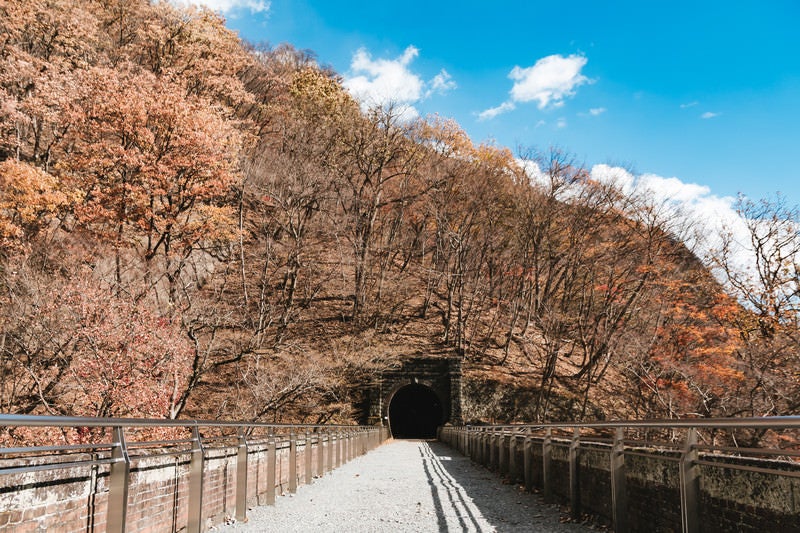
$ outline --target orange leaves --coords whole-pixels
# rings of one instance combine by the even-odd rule
[[[736,408],[736,393],[745,382],[747,377],[737,355],[741,345],[740,337],[730,323],[720,319],[736,311],[736,305],[721,292],[712,293],[714,286],[705,287],[705,291],[699,291],[696,285],[686,282],[665,282],[667,303],[650,354],[652,362],[657,364],[662,374],[663,395],[672,395],[674,402],[671,408],[676,413],[700,412],[707,416],[717,414],[716,409],[720,409],[724,412]]]
[[[15,249],[21,247],[26,237],[47,225],[51,216],[56,215],[62,211],[66,205],[78,199],[71,197],[59,190],[59,184],[54,177],[31,165],[14,160],[0,161],[0,241],[5,249]]]
[[[69,109],[75,124],[69,138],[74,147],[70,157],[59,166],[67,174],[75,190],[85,191],[86,203],[75,210],[79,220],[94,227],[101,234],[120,236],[117,229],[121,225],[133,230],[150,234],[153,245],[146,253],[153,254],[169,240],[194,244],[203,234],[216,232],[207,222],[222,222],[223,210],[216,209],[213,217],[205,215],[195,217],[193,213],[203,206],[225,196],[236,177],[236,162],[239,136],[230,124],[204,99],[185,95],[181,86],[130,66],[111,69],[97,68],[86,71],[82,85],[84,90]],[[140,242],[134,233],[129,242]]]

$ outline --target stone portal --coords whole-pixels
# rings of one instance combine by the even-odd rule
[[[436,428],[446,423],[462,425],[461,404],[461,360],[457,358],[432,358],[418,357],[404,360],[399,368],[386,370],[382,373],[378,382],[370,389],[368,424],[388,425],[394,438],[434,438]]]

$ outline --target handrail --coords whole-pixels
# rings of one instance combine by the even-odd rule
[[[511,429],[544,428],[562,428],[566,429],[579,428],[631,428],[638,427],[672,429],[687,428],[721,429],[742,428],[760,428],[783,429],[800,428],[800,416],[785,416],[750,417],[734,418],[696,418],[674,419],[625,420],[581,422],[549,422],[532,424],[528,423],[488,425],[467,425],[463,427],[478,428],[507,428]]]
[[[615,532],[627,531],[626,518],[628,512],[625,465],[625,456],[652,458],[678,463],[682,531],[692,533],[699,531],[700,466],[729,469],[790,478],[800,478],[800,463],[791,460],[779,461],[774,457],[794,458],[800,456],[800,432],[790,442],[786,449],[767,446],[756,448],[749,443],[742,447],[730,445],[736,430],[790,430],[794,435],[800,428],[800,416],[775,416],[740,418],[703,418],[655,420],[622,420],[587,422],[553,422],[533,424],[512,424],[445,426],[440,429],[440,439],[463,452],[478,462],[503,472],[518,468],[515,452],[522,446],[525,488],[532,489],[531,459],[534,442],[541,446],[541,475],[542,491],[546,499],[552,499],[553,488],[552,467],[552,447],[569,448],[565,460],[569,466],[569,499],[573,517],[580,516],[580,496],[578,492],[579,450],[604,450],[609,456],[608,472],[611,479],[611,507]],[[673,442],[657,442],[625,438],[625,430],[642,429],[663,431],[682,430],[672,434]],[[582,434],[582,430],[608,430],[614,436],[607,438],[594,436],[592,431]],[[699,443],[701,435],[708,430],[715,436],[710,443]],[[727,452],[736,456],[718,456],[716,452]],[[554,430],[565,430],[557,435]]]
[[[214,451],[229,448],[236,457],[235,514],[237,520],[246,520],[248,489],[247,476],[253,462],[248,459],[251,453],[262,457],[266,455],[266,493],[256,491],[261,495],[266,494],[267,503],[275,503],[277,453],[288,454],[289,470],[289,491],[294,492],[301,477],[298,467],[298,455],[302,452],[305,462],[303,471],[305,483],[311,483],[314,476],[312,457],[316,457],[317,476],[322,474],[377,446],[389,437],[386,427],[338,424],[297,424],[239,421],[221,421],[186,419],[177,420],[6,414],[0,414],[0,427],[53,428],[106,428],[95,442],[75,444],[21,446],[17,443],[7,447],[0,446],[0,480],[12,475],[80,467],[107,467],[107,486],[106,531],[123,533],[128,525],[128,492],[131,481],[131,464],[146,458],[166,456],[186,456],[188,461],[188,489],[186,530],[193,533],[204,530],[204,480],[207,476],[206,461],[211,459]],[[134,428],[182,428],[190,430],[191,438],[179,437],[166,440],[127,442]],[[86,459],[78,461],[62,461],[66,454],[91,454]],[[231,434],[220,430],[221,435],[203,435],[205,429],[236,429]],[[250,436],[257,429],[266,430],[267,435]],[[0,521],[9,520],[8,516],[0,512]],[[219,446],[226,441],[232,442],[227,446]]]
[[[361,428],[370,426],[338,424],[299,424],[241,421],[216,421],[189,419],[148,419],[126,418],[108,418],[41,415],[0,414],[0,426],[41,427],[178,427],[243,427],[276,428]]]

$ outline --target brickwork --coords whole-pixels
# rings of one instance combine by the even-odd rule
[[[104,464],[1,475],[0,480],[0,531],[27,533],[56,531],[60,533],[88,533],[106,531],[109,488],[109,466]],[[188,452],[175,455],[152,455],[133,458],[130,466],[126,524],[126,531],[148,533],[186,530],[189,519],[189,478],[191,470],[191,456]],[[227,444],[206,449],[203,470],[202,526],[206,529],[236,515],[238,446]],[[267,504],[270,489],[280,494],[289,491],[290,471],[290,450],[288,438],[281,437],[277,443],[275,457],[275,487],[269,487],[268,476],[270,450],[267,442],[258,441],[248,446],[246,501],[250,504]],[[323,445],[325,471],[330,470],[329,453],[333,447],[337,466],[377,445],[387,437],[384,430],[380,436],[373,435],[368,442],[360,441],[355,433],[332,444],[326,440]],[[307,444],[304,435],[298,435],[296,485],[306,484],[306,458],[310,458],[312,475],[321,476],[319,458],[319,439],[313,436]],[[2,461],[1,467],[36,465],[38,460]],[[92,459],[87,454],[60,458],[72,462]]]
[[[461,360],[457,358],[418,357],[405,360],[400,368],[388,370],[383,373],[378,383],[372,386],[369,391],[369,406],[367,419],[362,422],[372,425],[385,424],[388,419],[388,411],[393,395],[400,389],[408,385],[417,384],[427,387],[434,391],[441,402],[444,412],[444,418],[443,423],[449,423],[457,425],[462,423],[462,409]]]

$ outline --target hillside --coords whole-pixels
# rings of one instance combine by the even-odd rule
[[[597,182],[562,150],[513,155],[507,148],[472,142],[456,123],[436,116],[407,122],[390,107],[363,112],[334,73],[318,67],[312,56],[286,45],[262,50],[241,42],[214,13],[137,0],[0,0],[0,329],[0,408],[3,412],[117,416],[236,418],[287,421],[359,420],[360,385],[408,355],[461,356],[465,370],[465,419],[482,421],[787,414],[800,410],[796,276],[765,277],[747,282],[728,269],[729,293],[676,237],[680,228],[649,198],[628,196],[611,184]],[[731,259],[721,250],[715,264],[724,271]]]

